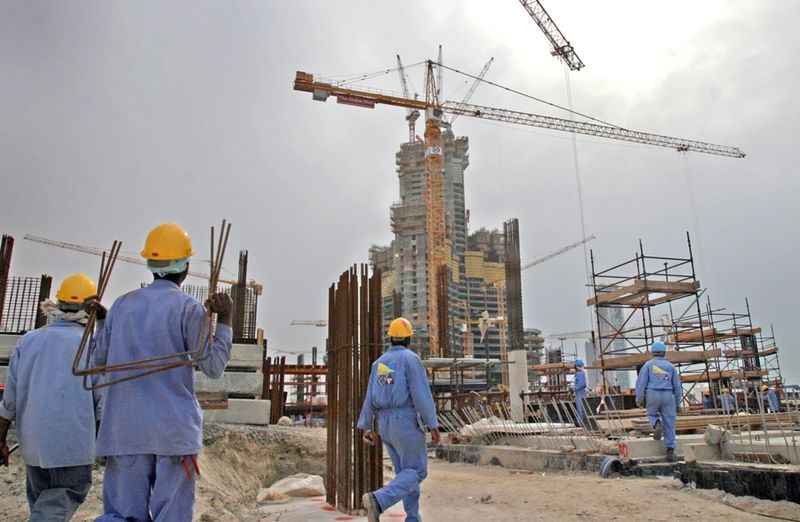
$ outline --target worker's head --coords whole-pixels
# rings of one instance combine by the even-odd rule
[[[391,344],[394,345],[409,346],[411,338],[413,334],[413,328],[411,322],[403,317],[400,317],[393,320],[390,324],[387,335],[390,339]]]
[[[769,388],[767,384],[763,384],[761,387],[762,392],[763,391],[767,391]]]
[[[159,225],[150,231],[146,240],[145,245],[140,254],[146,259],[148,268],[153,274],[155,279],[168,279],[179,285],[184,281],[188,273],[189,265],[189,259],[194,253],[190,236],[180,225],[170,223]]]
[[[583,360],[578,358],[578,359],[575,360],[575,368],[579,370],[584,368],[585,365]]]
[[[703,391],[703,395],[706,396],[710,396],[710,390],[707,389]]]
[[[63,280],[56,295],[58,302],[58,308],[66,312],[75,312],[81,310],[84,306],[86,300],[97,295],[97,289],[95,283],[86,275],[82,273],[76,273],[68,276]]]
[[[661,341],[655,341],[651,346],[651,352],[654,356],[659,357],[664,357],[666,353],[667,348],[665,343]]]

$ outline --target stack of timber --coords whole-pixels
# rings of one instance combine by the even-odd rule
[[[764,428],[769,429],[780,429],[792,427],[800,421],[800,414],[795,411],[775,414],[706,415],[680,416],[676,418],[676,431],[681,433],[696,432],[703,432],[708,425],[729,426],[739,429],[743,428],[758,429]],[[646,418],[635,418],[631,423],[633,429],[645,433],[652,433],[652,428]]]
[[[262,386],[263,376],[262,372],[263,348],[256,344],[234,344],[232,348],[231,359],[220,379],[210,379],[199,371],[195,371],[195,392],[199,402],[205,411],[204,417],[206,421],[244,424],[269,425],[270,401],[262,399]],[[21,336],[1,334],[0,339],[0,382],[5,384],[10,355]]]

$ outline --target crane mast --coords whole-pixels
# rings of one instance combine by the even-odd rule
[[[519,0],[522,5],[550,42],[554,49],[551,54],[560,58],[568,66],[570,70],[577,71],[584,67],[584,64],[578,56],[572,46],[538,0]]]

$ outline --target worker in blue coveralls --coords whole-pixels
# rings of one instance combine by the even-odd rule
[[[776,413],[779,412],[780,408],[779,402],[777,394],[774,389],[765,384],[766,385],[762,385],[762,401],[768,411]]]
[[[365,494],[362,498],[369,522],[378,522],[380,514],[402,500],[408,522],[421,522],[419,510],[420,485],[427,475],[426,427],[430,431],[433,443],[439,445],[440,439],[436,410],[428,381],[427,373],[418,356],[408,348],[413,332],[412,324],[406,318],[398,318],[391,322],[388,333],[392,345],[372,366],[367,392],[357,426],[364,432],[364,440],[373,445],[378,442],[373,423],[377,419],[378,433],[390,456],[395,469],[395,478],[381,489]]]
[[[731,414],[735,412],[735,400],[728,388],[723,388],[722,392],[721,401],[721,406],[724,414]]]
[[[654,430],[654,438],[659,441],[663,435],[665,442],[667,462],[673,462],[675,458],[674,450],[676,445],[675,426],[678,406],[682,397],[682,388],[679,375],[675,368],[666,358],[666,345],[660,341],[656,341],[651,346],[652,358],[644,364],[639,373],[636,386],[636,404],[640,407],[645,406],[650,423]]]
[[[95,283],[85,274],[74,274],[65,278],[58,290],[55,301],[45,300],[40,305],[41,312],[47,317],[47,325],[25,334],[11,353],[5,390],[0,407],[0,463],[8,465],[9,449],[6,442],[7,431],[12,421],[16,421],[16,431],[26,469],[26,489],[31,521],[69,521],[89,493],[92,481],[92,466],[95,460],[96,412],[99,408],[99,397],[83,387],[82,379],[75,377],[71,370],[89,316],[88,309],[97,292]]]
[[[194,372],[192,366],[182,366],[141,378],[105,387],[103,411],[97,443],[97,455],[107,457],[103,491],[104,514],[97,521],[188,522],[192,521],[196,478],[200,472],[196,458],[202,447],[202,413],[194,393]],[[163,224],[149,232],[142,254],[155,280],[146,287],[129,292],[116,300],[95,339],[95,365],[108,365],[196,350],[199,344],[206,343],[204,357],[193,362],[197,368],[211,378],[220,378],[230,358],[232,342],[231,318],[232,302],[226,294],[213,294],[206,303],[210,311],[217,314],[217,325],[213,336],[207,330],[207,313],[203,305],[179,288],[188,273],[190,257],[194,254],[189,236],[178,224]],[[112,379],[126,376],[125,372],[108,377]]]
[[[584,370],[584,361],[580,359],[576,359],[575,364],[575,372],[574,387],[576,407],[576,416],[577,414],[576,424],[580,427],[586,427],[586,416],[584,407],[587,391],[587,387],[586,374]]]
[[[704,390],[703,393],[703,409],[705,410],[709,410],[714,409],[714,405],[713,398],[712,398],[710,390]]]

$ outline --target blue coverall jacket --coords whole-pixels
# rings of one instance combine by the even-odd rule
[[[358,422],[358,428],[364,431],[373,431],[373,422],[377,419],[378,431],[395,467],[396,477],[383,488],[373,493],[382,510],[386,510],[399,501],[403,501],[408,522],[417,522],[421,520],[419,510],[420,483],[427,477],[427,453],[425,429],[438,429],[438,421],[426,371],[417,355],[403,346],[393,346],[373,364],[367,392]]]
[[[647,415],[653,428],[659,420],[662,424],[666,448],[675,448],[676,444],[675,431],[675,424],[677,413],[677,408],[682,398],[682,388],[679,374],[672,364],[663,357],[654,357],[645,363],[639,373],[636,386],[636,403],[641,404],[645,398]]]

